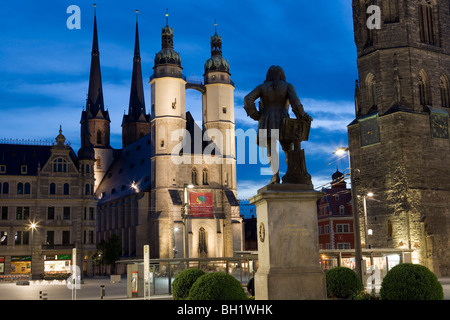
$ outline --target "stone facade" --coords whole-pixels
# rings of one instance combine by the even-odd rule
[[[372,248],[398,248],[413,249],[412,261],[425,265],[437,274],[444,276],[450,274],[449,236],[450,232],[449,210],[450,188],[450,142],[448,138],[449,86],[450,66],[450,9],[448,0],[415,1],[371,1],[353,0],[355,35],[358,58],[359,79],[355,89],[355,108],[356,118],[348,127],[352,172],[352,182],[357,196],[370,192],[375,193],[375,200],[368,200],[368,227],[374,231],[369,240]],[[365,24],[369,16],[366,12],[367,7],[373,4],[381,7],[381,29],[370,30]],[[362,203],[358,204],[358,217],[362,217]],[[364,239],[364,230],[360,229],[362,239]]]

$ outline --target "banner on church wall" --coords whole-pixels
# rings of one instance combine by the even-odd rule
[[[204,192],[190,192],[189,197],[190,210],[189,213],[192,217],[197,217],[208,218],[213,217],[213,194]]]

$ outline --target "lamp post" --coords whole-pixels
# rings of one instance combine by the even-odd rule
[[[184,190],[183,188],[184,195],[183,210],[182,219],[183,217],[184,233],[184,258],[188,258],[189,256],[188,236],[188,232],[187,223],[189,214],[188,213],[188,202],[187,191],[188,187],[190,189],[194,188],[194,185],[190,184],[184,184]]]
[[[37,224],[35,222],[31,222],[29,227],[31,230],[30,248],[30,279],[32,279],[32,263],[33,250],[34,232],[35,228],[36,230]]]
[[[364,195],[363,198],[364,217],[364,224],[365,236],[365,240],[366,248],[368,248],[370,247],[368,239],[369,232],[368,231],[367,213],[367,209],[366,198],[368,197],[372,198],[374,194],[371,192],[370,192],[366,194],[368,195]]]
[[[360,229],[359,216],[357,206],[357,202],[355,194],[354,181],[354,177],[352,173],[351,160],[350,155],[350,151],[348,147],[342,147],[337,149],[334,153],[337,155],[344,155],[346,152],[348,155],[349,168],[351,181],[351,189],[352,201],[353,213],[354,235],[355,257],[355,266],[356,272],[360,280],[363,282],[362,271],[362,255],[361,240]]]

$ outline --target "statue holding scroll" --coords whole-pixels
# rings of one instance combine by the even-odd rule
[[[278,155],[276,151],[276,142],[279,141],[282,148],[286,155],[287,165],[288,166],[286,174],[283,178],[283,183],[288,183],[303,184],[312,187],[311,178],[306,169],[304,152],[300,147],[301,141],[307,141],[308,139],[310,126],[312,119],[304,110],[293,85],[287,82],[282,68],[278,66],[271,66],[268,71],[264,83],[258,86],[245,97],[244,101],[244,105],[247,115],[258,122],[257,144],[261,147],[267,148],[268,158],[273,174],[270,184],[280,184],[278,160]],[[289,104],[291,107],[296,119],[289,118]],[[260,98],[259,105],[259,109],[256,108],[255,101]]]

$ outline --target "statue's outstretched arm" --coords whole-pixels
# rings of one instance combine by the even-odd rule
[[[256,107],[255,102],[260,96],[261,94],[261,87],[257,86],[254,90],[249,93],[244,99],[244,108],[246,111],[248,116],[257,121],[259,120],[261,116],[260,113]]]

